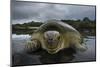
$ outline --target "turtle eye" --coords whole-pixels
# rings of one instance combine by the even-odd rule
[[[60,40],[60,36],[58,36],[58,40]]]

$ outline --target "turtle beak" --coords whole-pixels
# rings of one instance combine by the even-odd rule
[[[48,43],[50,44],[54,43],[53,39],[48,39]]]

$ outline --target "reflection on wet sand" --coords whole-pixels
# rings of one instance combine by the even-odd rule
[[[35,52],[31,53],[26,53],[22,54],[24,53],[20,54],[22,53],[17,53],[13,54],[13,61],[14,63],[12,64],[17,65],[24,65],[37,64],[54,64],[58,63],[71,62],[71,61],[74,57],[74,53],[76,53],[73,49],[69,48],[71,49],[65,49],[61,51],[56,54],[50,54],[46,52],[46,51],[41,49]]]

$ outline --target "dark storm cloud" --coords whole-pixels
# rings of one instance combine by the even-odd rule
[[[93,6],[81,6],[71,5],[67,5],[61,4],[63,5],[59,4],[52,4],[40,3],[26,2],[13,2],[12,5],[12,19],[13,23],[22,23],[30,21],[34,20],[32,21],[43,21],[51,19],[83,19],[85,17],[89,17],[91,19],[95,19],[95,7]]]

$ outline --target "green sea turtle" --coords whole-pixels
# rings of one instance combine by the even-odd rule
[[[31,37],[31,41],[27,43],[29,44],[26,45],[26,50],[31,52],[37,50],[39,48],[41,48],[47,51],[48,53],[53,54],[54,54],[65,48],[74,48],[74,49],[83,51],[87,49],[86,48],[84,44],[82,43],[82,39],[80,33],[74,28],[66,23],[56,20],[50,20],[48,21],[47,21],[43,24],[33,33]]]

